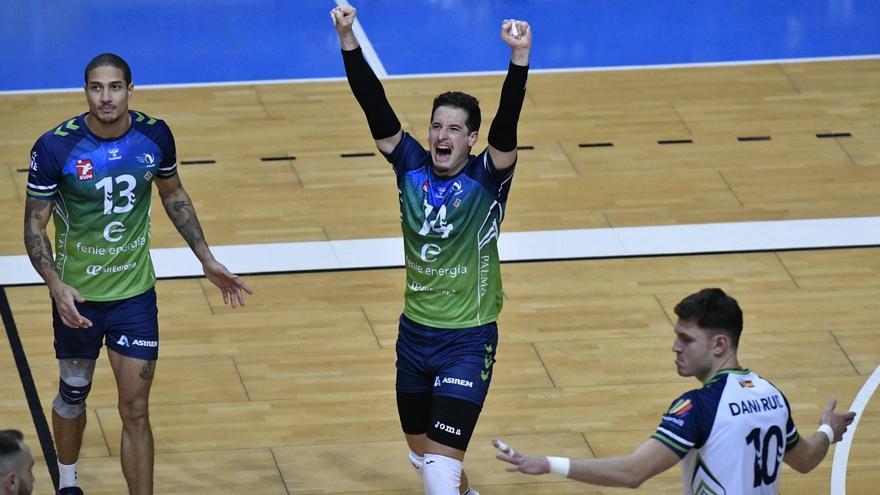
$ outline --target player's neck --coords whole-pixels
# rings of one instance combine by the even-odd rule
[[[95,135],[103,139],[111,139],[120,137],[126,133],[131,125],[131,115],[127,112],[114,122],[108,124],[103,122],[96,118],[90,113],[86,114],[84,121],[89,130]]]
[[[719,358],[711,368],[708,373],[703,376],[697,377],[703,384],[719,372],[725,369],[735,369],[740,367],[737,357],[735,353],[731,353],[726,356],[719,357]]]
[[[433,173],[437,178],[447,179],[453,177],[459,173],[464,167],[467,163],[467,160],[463,160],[461,163],[450,169],[446,170],[439,170],[436,166],[432,167]]]

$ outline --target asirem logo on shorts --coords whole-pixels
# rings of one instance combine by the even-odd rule
[[[445,377],[441,379],[438,375],[435,379],[434,386],[438,387],[442,384],[447,384],[456,385],[469,388],[473,388],[473,382],[471,381],[458,378],[450,377]]]
[[[127,336],[123,335],[115,342],[119,345],[126,347],[136,346],[141,347],[158,347],[158,341],[155,341],[140,339],[129,340]]]

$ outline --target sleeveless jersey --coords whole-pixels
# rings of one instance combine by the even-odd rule
[[[788,403],[781,391],[756,374],[748,370],[737,368],[720,371],[707,381],[703,388],[687,392],[672,403],[652,437],[662,442],[683,459],[682,464],[683,494],[692,495],[777,494],[780,470],[784,453],[794,447],[799,440],[798,432],[792,420]]]
[[[478,326],[496,321],[502,306],[502,290],[497,241],[514,170],[513,166],[502,171],[496,170],[486,149],[477,156],[471,155],[462,170],[455,177],[443,178],[434,175],[431,155],[410,134],[404,133],[401,141],[387,158],[393,164],[397,179],[406,264],[405,315],[416,323],[439,328],[462,328]]]
[[[164,122],[135,111],[128,111],[133,124],[124,135],[115,139],[103,139],[90,132],[84,121],[86,113],[73,118],[40,136],[32,149],[27,191],[30,197],[54,201],[55,246],[55,264],[62,281],[78,290],[89,301],[109,301],[123,299],[143,293],[155,285],[155,275],[149,252],[151,233],[149,220],[152,181],[156,178],[168,178],[176,175],[176,154],[174,140],[170,130]]]

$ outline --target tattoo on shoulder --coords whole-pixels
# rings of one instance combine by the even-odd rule
[[[145,380],[149,380],[153,379],[154,374],[155,370],[155,361],[146,361],[140,373],[140,377]]]

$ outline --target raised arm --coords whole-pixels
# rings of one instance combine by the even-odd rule
[[[183,187],[178,174],[176,174],[166,179],[157,179],[156,184],[166,212],[178,231],[200,261],[206,276],[211,282],[221,290],[224,302],[234,307],[245,305],[244,293],[253,294],[251,290],[239,276],[231,273],[226,267],[215,259],[206,241],[190,197]]]
[[[331,9],[330,15],[340,40],[347,79],[354,95],[361,107],[367,119],[373,137],[379,150],[385,154],[390,154],[401,140],[403,133],[401,125],[388,101],[381,83],[365,59],[353,31],[356,9],[348,4]]]
[[[539,475],[552,472],[565,477],[594,485],[636,488],[652,477],[675,466],[679,461],[678,456],[656,439],[650,438],[631,454],[626,456],[598,459],[571,459],[555,457],[538,456],[515,451],[504,443],[493,439],[493,443],[501,452],[496,458],[513,465],[506,471],[535,475]]]
[[[54,205],[54,201],[39,199],[27,196],[25,206],[24,229],[24,242],[31,264],[46,283],[52,298],[65,325],[72,328],[87,328],[92,326],[92,322],[81,315],[76,308],[74,302],[85,302],[84,298],[72,287],[64,283],[56,271],[53,257],[52,246],[46,230]]]
[[[800,473],[807,473],[816,467],[824,458],[829,448],[831,443],[841,440],[848,427],[853,421],[855,417],[855,413],[851,411],[844,413],[835,413],[836,399],[832,399],[826,407],[820,419],[820,428],[809,438],[801,437],[797,444],[784,454],[783,461]],[[833,438],[833,442],[823,430],[825,425],[830,427]]]
[[[502,170],[508,168],[515,162],[517,155],[517,126],[524,99],[526,87],[532,35],[531,28],[527,22],[515,20],[506,20],[502,22],[501,33],[501,38],[512,50],[508,72],[502,88],[498,111],[491,125],[488,138],[489,152],[496,169]]]

